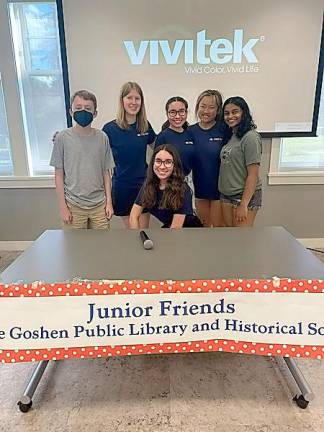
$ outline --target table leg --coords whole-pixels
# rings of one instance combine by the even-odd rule
[[[308,405],[310,401],[314,399],[314,394],[308,383],[297,365],[294,359],[287,357],[282,357],[285,362],[299,389],[300,389],[301,393],[298,397],[297,394],[293,399],[297,404],[300,408],[305,409]]]
[[[24,412],[28,412],[32,405],[32,398],[35,392],[45,370],[49,361],[47,360],[43,360],[38,363],[34,369],[33,373],[29,381],[21,398],[17,404],[19,407],[20,411]]]

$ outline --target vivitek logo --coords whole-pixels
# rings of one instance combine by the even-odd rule
[[[160,53],[167,64],[177,64],[181,53],[184,52],[184,64],[191,64],[195,63],[202,64],[225,64],[230,62],[235,63],[241,63],[244,56],[248,63],[258,63],[258,60],[253,50],[260,38],[254,38],[248,39],[245,43],[243,29],[234,29],[233,40],[225,38],[220,38],[215,40],[207,39],[206,30],[197,31],[196,42],[196,49],[194,49],[195,44],[194,40],[180,39],[175,41],[172,49],[168,40],[141,40],[136,51],[134,41],[129,40],[123,42],[127,52],[130,60],[133,65],[141,65],[143,62],[148,51],[150,65],[156,65],[160,63]]]

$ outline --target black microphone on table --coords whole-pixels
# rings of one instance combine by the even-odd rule
[[[153,249],[153,242],[148,236],[145,232],[146,231],[141,230],[140,233],[140,237],[142,241],[144,249],[148,250]]]

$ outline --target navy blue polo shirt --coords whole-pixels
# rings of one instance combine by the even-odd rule
[[[182,132],[178,132],[168,128],[160,132],[157,136],[155,142],[155,147],[165,144],[170,144],[174,146],[177,150],[179,154],[182,164],[184,175],[187,176],[191,172],[193,163],[194,155],[194,142],[193,137],[190,131],[186,129]]]
[[[187,184],[185,192],[183,205],[178,209],[174,210],[168,209],[163,209],[159,208],[161,202],[163,197],[164,190],[158,190],[156,203],[153,207],[149,208],[145,208],[142,210],[151,214],[164,224],[171,225],[174,214],[193,215],[192,198],[192,191]],[[143,186],[135,200],[135,204],[142,206],[141,197]]]
[[[201,128],[197,122],[196,124],[189,127],[195,143],[195,151],[194,162],[192,171],[193,175],[193,181],[195,192],[195,197],[199,199],[215,200],[219,200],[220,196],[218,188],[218,181],[220,166],[220,153],[223,146],[224,138],[224,134],[221,129],[220,125],[216,123],[214,126],[206,130]]]
[[[121,184],[141,185],[143,182],[146,175],[147,164],[146,161],[146,156],[147,146],[154,142],[156,135],[150,124],[147,132],[141,134],[137,130],[136,123],[130,125],[129,128],[125,129],[120,128],[114,120],[104,125],[103,130],[108,136],[114,159],[115,165],[113,176],[113,183]]]

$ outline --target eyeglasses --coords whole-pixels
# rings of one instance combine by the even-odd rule
[[[182,117],[186,115],[187,111],[186,109],[182,109],[178,110],[172,110],[168,111],[168,115],[171,117],[176,117],[177,115],[177,114]]]
[[[172,159],[160,160],[162,159],[155,159],[154,162],[155,165],[158,166],[164,165],[165,168],[170,168],[172,167],[174,163]]]

